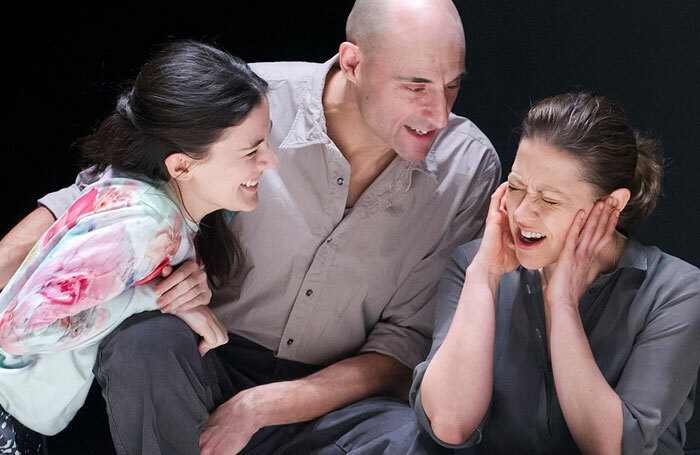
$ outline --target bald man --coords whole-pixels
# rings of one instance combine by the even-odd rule
[[[229,343],[200,358],[196,339],[188,327],[172,316],[146,313],[133,317],[102,344],[95,372],[106,399],[113,438],[119,454],[206,454],[380,454],[439,453],[439,449],[418,431],[414,414],[406,403],[412,370],[429,352],[433,318],[432,298],[447,258],[456,246],[481,235],[489,196],[500,179],[500,164],[490,142],[471,121],[450,113],[465,72],[464,30],[456,8],[449,0],[357,0],[347,22],[347,40],[340,45],[338,54],[324,63],[259,63],[250,66],[268,82],[273,126],[269,141],[280,162],[276,170],[267,172],[259,183],[260,203],[254,212],[236,214],[230,224],[246,246],[249,269],[241,285],[215,290],[211,304],[231,334]],[[77,185],[43,197],[42,206],[12,232],[27,237],[44,230],[75,198],[85,182],[80,175]],[[195,272],[163,297],[170,310],[197,293],[204,280]]]

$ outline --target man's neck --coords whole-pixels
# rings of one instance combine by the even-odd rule
[[[328,136],[337,146],[350,165],[351,171],[347,206],[352,207],[367,187],[381,174],[396,156],[395,152],[377,137],[369,128],[361,116],[353,88],[347,82],[342,72],[337,68],[331,68],[327,76],[323,94],[323,104]]]
[[[390,162],[396,154],[390,147],[375,135],[363,120],[357,103],[353,87],[347,83],[342,71],[335,66],[329,72],[326,78],[322,101],[325,115],[328,135],[338,147],[341,152],[350,163],[354,161],[371,162]]]

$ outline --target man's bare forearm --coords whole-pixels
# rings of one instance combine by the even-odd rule
[[[246,407],[258,428],[304,421],[319,417],[327,413],[368,397],[379,395],[389,395],[406,401],[411,381],[411,370],[390,356],[376,353],[369,353],[340,361],[302,379],[262,385],[242,392],[232,399],[241,399],[240,404]]]
[[[55,219],[52,213],[44,207],[40,206],[28,215],[15,226],[0,242],[0,288],[3,288],[9,281],[19,267],[26,256],[40,237],[53,223]]]

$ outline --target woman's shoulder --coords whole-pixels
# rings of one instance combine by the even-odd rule
[[[173,216],[178,218],[182,216],[178,206],[174,199],[174,195],[166,182],[149,180],[136,175],[111,170],[103,175],[97,180],[83,189],[80,198],[73,205],[81,206],[81,210],[94,213],[114,212],[123,209],[131,209],[129,213],[139,213],[168,218]]]
[[[57,242],[70,233],[74,237],[83,232],[90,232],[96,229],[123,229],[146,235],[148,231],[159,232],[166,228],[180,232],[184,228],[196,232],[196,226],[184,217],[172,197],[165,193],[169,190],[161,184],[110,171],[83,189],[79,197],[54,223],[42,237],[40,244],[42,250]]]
[[[667,253],[655,246],[645,245],[633,238],[628,239],[628,253],[622,257],[629,265],[645,272],[646,280],[653,280],[659,282],[659,284],[665,283],[672,284],[680,282],[693,282],[696,287],[700,289],[700,269],[682,259]]]
[[[627,267],[635,269],[639,276],[640,282],[637,299],[648,299],[650,314],[656,314],[660,311],[666,311],[672,308],[678,309],[683,308],[684,315],[700,321],[700,271],[697,267],[654,246],[645,245],[634,239],[629,239],[626,253],[632,253],[623,255]]]

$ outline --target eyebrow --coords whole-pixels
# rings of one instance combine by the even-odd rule
[[[261,144],[265,140],[264,138],[260,138],[260,139],[250,144],[249,146],[239,149],[239,151],[244,151],[249,150],[255,148]],[[272,120],[270,120],[270,131],[272,130],[272,126],[273,124]]]
[[[539,192],[547,191],[556,193],[565,196],[563,192],[556,188],[548,185],[542,185],[537,188],[538,193]],[[520,178],[515,175],[511,172],[508,177],[508,180],[512,179],[517,183],[524,185],[524,184]]]
[[[410,77],[396,76],[395,79],[406,82],[417,83],[422,83],[426,84],[434,82],[429,79],[421,77]],[[449,84],[465,79],[467,75],[467,71],[464,71],[451,81],[450,80]]]

